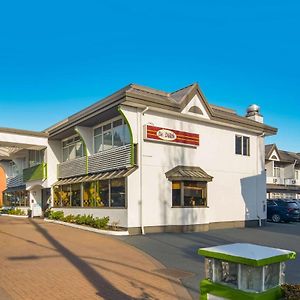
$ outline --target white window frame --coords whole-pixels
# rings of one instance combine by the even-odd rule
[[[235,140],[234,140],[235,142],[234,147],[235,145],[235,154],[237,155],[249,157],[251,152],[251,148],[250,143],[251,145],[251,140],[250,136],[238,134],[235,134]],[[237,137],[240,137],[241,139],[241,153],[236,153],[237,152],[236,149],[236,143]],[[244,153],[244,138],[247,138],[249,143],[248,142],[247,153]]]
[[[111,129],[110,129],[112,133],[112,148],[110,149],[114,148],[114,143],[113,126],[113,122],[120,120],[122,120],[122,125],[127,125],[127,124],[124,118],[119,116],[117,117],[116,117],[104,122],[97,125],[92,128],[93,130],[93,153],[95,154],[103,151],[105,150],[98,151],[100,152],[95,152],[95,130],[100,127],[102,127],[108,124],[111,124]],[[104,132],[108,132],[102,129],[102,146],[103,144],[103,138]]]
[[[69,137],[62,140],[61,141],[61,157],[63,162],[65,162],[70,161],[75,159],[80,158],[80,157],[76,157],[76,142],[77,144],[80,141],[82,143],[82,147],[84,147],[84,144],[79,134],[75,134],[71,136],[69,136]],[[75,158],[72,159],[68,158],[68,159],[64,161],[63,155],[63,151],[65,147],[63,147],[63,143],[68,140],[73,138],[74,144],[71,145],[74,145],[75,157]],[[74,139],[75,137],[79,137],[79,141],[76,141],[75,143]],[[84,156],[84,149],[82,149],[82,154],[81,158],[82,157]],[[69,147],[71,144],[69,145],[67,146]]]

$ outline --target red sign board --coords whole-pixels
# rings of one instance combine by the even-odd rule
[[[166,128],[153,126],[151,125],[146,125],[146,139],[177,144],[189,145],[194,146],[199,146],[199,134],[192,133],[181,131]]]

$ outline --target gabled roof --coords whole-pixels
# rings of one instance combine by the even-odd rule
[[[281,150],[278,149],[276,145],[277,144],[268,144],[270,145],[265,145],[265,158],[269,160],[270,156],[273,152],[275,150],[277,151],[279,158],[281,162],[294,163],[300,164],[300,156],[298,153]]]
[[[204,170],[199,167],[184,166],[180,165],[165,173],[166,177],[170,180],[173,181],[177,180],[182,181],[182,180],[191,181],[203,181],[207,182],[212,181],[213,177],[207,174]]]
[[[131,84],[125,87],[113,94],[103,99],[75,114],[45,130],[47,132],[53,137],[63,130],[69,129],[80,124],[90,118],[95,118],[102,113],[109,110],[115,109],[122,104],[140,107],[144,106],[180,113],[196,94],[201,101],[210,119],[219,123],[225,123],[246,128],[268,134],[276,134],[277,129],[244,117],[238,115],[232,110],[209,104],[197,83],[193,83],[193,84],[176,91],[170,93],[147,87],[135,84]]]

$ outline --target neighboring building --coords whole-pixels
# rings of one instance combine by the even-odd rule
[[[278,149],[275,144],[265,145],[265,154],[266,160],[265,164],[267,177],[267,198],[270,199],[278,198],[285,199],[300,199],[300,154],[281,150]]]
[[[62,210],[67,214],[92,214],[98,217],[109,216],[112,222],[118,222],[120,226],[128,228],[131,233],[182,230],[205,230],[212,228],[253,225],[266,219],[266,193],[264,147],[264,136],[276,134],[276,129],[264,124],[258,106],[249,106],[246,117],[239,116],[232,110],[209,104],[196,83],[172,93],[132,84],[40,133],[23,132],[23,141],[19,141],[21,132],[12,130],[10,140],[0,132],[0,145],[3,145],[3,138],[7,139],[2,157],[4,166],[8,171],[8,188],[5,194],[6,198],[23,199],[23,204],[35,209],[46,207],[47,202],[51,202],[55,210]],[[19,177],[22,179],[12,187],[11,183]],[[19,140],[17,148],[12,148],[13,141]],[[49,188],[52,188],[52,196],[49,200]],[[20,204],[20,200],[12,200]]]

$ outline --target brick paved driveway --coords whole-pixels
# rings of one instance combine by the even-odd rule
[[[0,300],[17,299],[35,300],[40,299],[109,299],[115,300],[138,299],[189,299],[189,295],[177,280],[165,277],[160,270],[165,268],[154,259],[133,247],[113,238],[55,224],[50,224],[38,219],[15,219],[8,217],[0,217]]]

